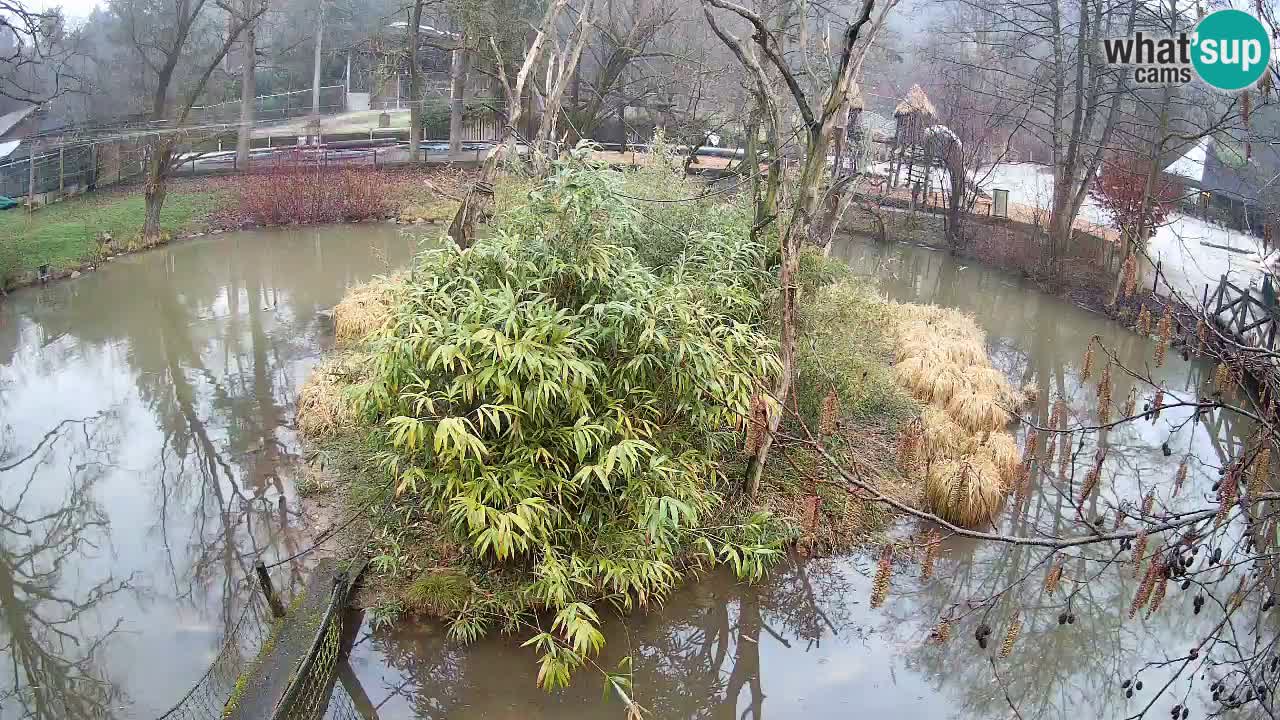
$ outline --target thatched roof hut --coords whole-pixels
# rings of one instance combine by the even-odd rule
[[[894,117],[922,113],[931,117],[936,115],[936,110],[920,86],[916,83],[910,89],[904,98],[896,107],[894,111]]]

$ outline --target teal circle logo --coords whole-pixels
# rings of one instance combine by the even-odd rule
[[[1209,14],[1198,23],[1193,41],[1192,63],[1200,78],[1209,85],[1222,91],[1235,91],[1253,87],[1267,71],[1272,51],[1271,40],[1263,24],[1255,17],[1243,11],[1225,8]]]

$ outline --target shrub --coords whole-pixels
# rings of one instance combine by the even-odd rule
[[[731,509],[719,462],[740,443],[738,427],[758,386],[779,370],[774,341],[760,330],[761,247],[752,244],[742,226],[693,231],[658,272],[640,261],[634,249],[653,227],[620,191],[621,175],[586,166],[577,155],[529,193],[527,202],[502,214],[495,234],[463,252],[451,247],[422,254],[388,322],[366,342],[372,358],[369,377],[356,387],[366,421],[378,428],[379,463],[396,483],[396,495],[427,510],[465,550],[474,581],[490,590],[474,594],[453,617],[451,635],[468,641],[496,625],[508,630],[535,628],[528,643],[541,653],[540,683],[558,687],[604,643],[593,603],[604,598],[621,610],[662,600],[690,564],[728,563],[743,578],[757,578],[778,557],[785,534],[768,515]],[[550,626],[540,626],[541,609],[549,612]]]
[[[243,176],[239,184],[239,222],[245,224],[268,225],[333,223],[385,218],[395,210],[385,179],[375,168],[341,165],[327,166],[313,161],[296,159],[277,160],[262,170]]]

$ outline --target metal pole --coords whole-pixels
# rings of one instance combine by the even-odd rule
[[[255,571],[261,589],[270,607],[273,617],[280,618],[285,617],[285,608],[276,593],[266,568],[263,562],[260,560],[255,563]]]

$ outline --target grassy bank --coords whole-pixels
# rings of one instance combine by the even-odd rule
[[[176,238],[204,232],[242,229],[271,224],[301,224],[390,218],[402,223],[445,222],[452,216],[457,203],[445,195],[460,195],[464,172],[423,167],[403,167],[361,172],[365,196],[341,198],[351,207],[341,206],[331,197],[312,197],[318,188],[332,194],[336,189],[321,176],[309,178],[290,172],[288,182],[280,181],[268,170],[256,175],[174,179],[171,183],[161,214],[161,227],[165,237]],[[34,281],[38,267],[47,264],[54,278],[94,266],[103,256],[139,250],[145,204],[140,185],[77,196],[30,213],[18,209],[0,212],[0,290]],[[112,241],[109,245],[100,243],[108,235]]]
[[[124,251],[129,242],[140,234],[144,213],[144,201],[140,192],[104,192],[80,196],[47,206],[31,213],[16,209],[0,213],[0,276],[31,271],[46,263],[54,271],[76,269],[97,257],[100,236],[110,233],[116,253]],[[166,232],[175,236],[193,233],[204,229],[211,214],[223,205],[229,196],[226,190],[180,186],[169,193],[162,211],[162,225]]]

